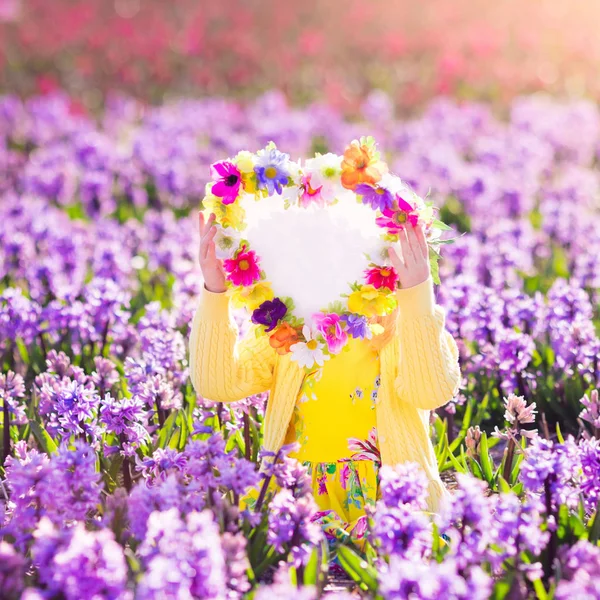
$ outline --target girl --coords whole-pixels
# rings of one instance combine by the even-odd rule
[[[204,285],[192,325],[190,337],[190,377],[197,394],[214,401],[232,402],[260,392],[270,391],[264,422],[264,448],[275,453],[284,443],[299,442],[299,450],[290,455],[304,463],[312,477],[314,497],[320,509],[319,518],[328,538],[348,538],[360,546],[366,523],[364,505],[374,505],[379,493],[379,467],[409,461],[418,463],[428,478],[427,511],[435,513],[450,495],[440,479],[429,431],[429,412],[445,404],[457,393],[461,377],[456,342],[445,327],[445,311],[435,301],[425,236],[421,226],[408,225],[400,234],[401,256],[391,247],[388,254],[399,278],[396,309],[391,315],[375,318],[385,330],[371,339],[350,338],[348,349],[326,361],[318,377],[306,377],[303,369],[286,354],[277,354],[268,336],[256,336],[253,324],[242,340],[238,340],[238,329],[230,315],[223,266],[216,257],[214,213],[206,221],[201,211],[199,217],[200,237],[199,261],[204,278]]]

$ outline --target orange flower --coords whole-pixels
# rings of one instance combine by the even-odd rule
[[[286,322],[284,322],[270,335],[269,339],[270,345],[275,349],[278,354],[283,355],[290,352],[290,346],[298,342],[298,332]]]
[[[347,147],[343,155],[341,180],[343,187],[354,191],[357,185],[364,183],[375,185],[388,170],[387,164],[379,159],[379,155],[376,151],[374,143],[366,143],[362,138],[360,141],[354,140]]]

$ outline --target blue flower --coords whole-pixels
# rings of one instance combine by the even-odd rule
[[[254,168],[257,178],[259,189],[267,189],[270,196],[275,193],[282,194],[282,186],[288,185],[290,176],[286,169],[286,164],[289,159],[289,154],[283,153],[274,148],[260,152],[258,161]]]
[[[369,339],[373,336],[370,328],[369,328],[367,319],[363,316],[355,314],[342,315],[341,320],[347,324],[347,332],[354,338],[365,338]]]
[[[362,203],[370,205],[373,210],[379,209],[382,211],[385,209],[391,209],[393,205],[394,197],[390,191],[380,186],[374,187],[363,182],[356,187],[355,192],[359,196],[361,196]]]

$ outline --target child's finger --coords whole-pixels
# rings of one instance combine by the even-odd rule
[[[428,254],[427,242],[425,236],[424,230],[422,226],[418,225],[415,229],[415,233],[421,251],[427,259],[429,252]]]
[[[213,246],[215,245],[214,240],[217,231],[216,227],[212,227],[206,234],[203,239],[204,243],[204,249],[203,258],[206,259],[211,245]]]
[[[416,260],[426,258],[417,237],[417,230],[420,230],[420,225],[415,225],[417,226],[407,228],[407,236],[411,249]]]
[[[415,263],[416,259],[414,255],[407,236],[406,228],[405,228],[399,232],[399,239],[402,250],[402,253],[404,258],[404,262],[407,268]]]

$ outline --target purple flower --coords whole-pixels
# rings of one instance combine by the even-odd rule
[[[124,598],[127,581],[127,566],[122,547],[115,541],[113,533],[107,529],[91,532],[86,531],[81,522],[70,528],[59,531],[49,519],[43,518],[34,534],[35,540],[32,550],[33,562],[37,569],[40,581],[52,595],[60,595],[67,600],[78,600],[83,597],[103,599]]]
[[[365,183],[357,184],[355,191],[356,195],[361,197],[362,203],[370,205],[372,209],[381,211],[392,208],[394,201],[394,195],[388,190],[380,186],[375,187]]]
[[[490,597],[493,581],[480,567],[476,566],[469,569],[468,573],[461,572],[461,565],[452,558],[447,558],[441,563],[425,561],[419,558],[407,559],[393,556],[388,564],[384,563],[379,573],[379,590],[385,600],[436,600],[441,597],[456,600],[486,600]]]
[[[592,600],[598,597],[598,581],[600,577],[600,548],[586,540],[579,540],[570,548],[562,547],[559,552],[559,556],[564,577],[558,583],[555,596],[556,600],[567,600],[578,598],[585,600]]]
[[[229,161],[221,161],[211,165],[210,169],[212,179],[216,182],[211,189],[212,194],[223,199],[222,201],[224,205],[232,204],[238,197],[241,181],[241,174],[237,167]]]
[[[278,298],[273,298],[275,299],[265,301],[257,308],[253,312],[251,318],[253,323],[266,326],[265,332],[268,332],[275,328],[279,321],[279,320],[283,318],[287,312],[287,306]]]
[[[372,534],[377,545],[385,556],[422,557],[426,556],[431,547],[432,535],[432,526],[429,518],[415,507],[408,504],[402,504],[392,507],[382,502],[378,502],[374,517],[374,526]]]
[[[26,569],[26,559],[20,554],[6,541],[0,541],[0,589],[8,598],[13,597],[18,597],[24,586],[24,577]]]
[[[311,520],[317,511],[317,506],[311,494],[298,499],[295,498],[289,489],[281,489],[269,504],[268,519],[269,527],[267,535],[267,541],[274,546],[277,551],[283,553],[287,549],[291,550],[296,566],[304,564],[312,547],[318,544],[322,536],[321,528]]]
[[[258,160],[254,168],[254,170],[257,176],[258,188],[267,190],[269,195],[278,194],[282,194],[282,186],[287,186],[291,178],[287,169],[287,163],[289,160],[289,154],[282,153],[275,148],[268,148],[258,153]]]
[[[395,508],[406,504],[415,509],[421,510],[426,507],[426,501],[428,493],[428,486],[429,482],[425,473],[418,463],[406,462],[408,463],[401,463],[394,467],[387,465],[381,467],[379,472],[381,481],[380,485],[381,491],[381,499],[384,505],[389,508]]]
[[[573,438],[570,434],[563,444],[555,443],[540,437],[534,438],[525,453],[525,458],[521,465],[519,477],[527,491],[535,493],[548,490],[551,504],[545,510],[554,512],[557,506],[561,504],[566,504],[571,508],[576,508],[579,497],[579,491],[577,483],[573,478],[581,467],[580,449],[575,443]]]
[[[145,402],[139,396],[125,397],[121,399],[115,399],[107,392],[102,402],[99,413],[101,422],[109,433],[114,433],[119,439],[120,452],[124,456],[133,456],[142,443],[150,439],[145,426],[148,418]]]
[[[354,338],[362,338],[372,339],[372,333],[367,318],[363,316],[351,313],[342,315],[341,320],[345,322],[347,326],[347,333]]]
[[[582,473],[581,488],[586,506],[590,512],[596,509],[600,500],[600,440],[592,438],[588,440],[581,440],[579,444],[579,449]]]
[[[158,600],[165,597],[213,599],[217,600],[225,597],[225,561],[218,530],[210,511],[192,512],[182,519],[177,509],[173,508],[162,512],[153,512],[148,520],[148,529],[144,540],[139,549],[139,555],[146,570],[139,583],[137,596],[142,600]]]
[[[25,406],[19,400],[25,397],[25,387],[23,378],[21,375],[9,370],[6,374],[0,373],[0,403],[5,404],[9,407],[9,410],[12,415],[11,419],[14,425],[25,425],[28,421],[25,412]]]

